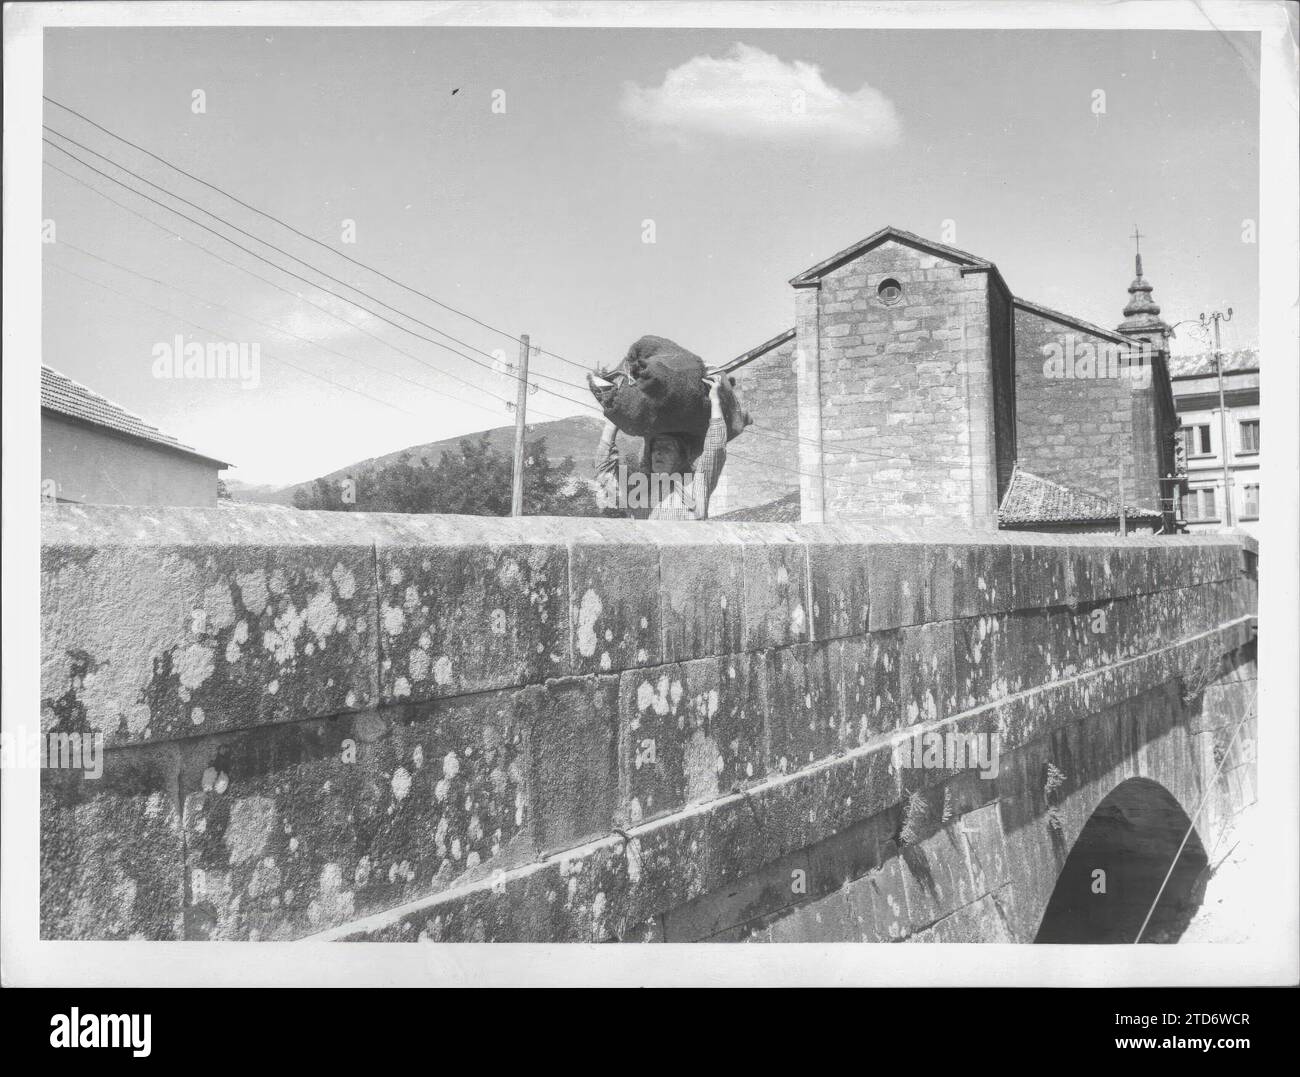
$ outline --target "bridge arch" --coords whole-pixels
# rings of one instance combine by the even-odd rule
[[[1135,777],[1123,781],[1098,803],[1070,849],[1039,924],[1034,942],[1065,944],[1117,944],[1134,942],[1153,903],[1160,898],[1140,941],[1147,942],[1176,942],[1203,900],[1209,857],[1182,803],[1164,786],[1151,778]],[[1177,863],[1162,894],[1159,889],[1177,855]]]

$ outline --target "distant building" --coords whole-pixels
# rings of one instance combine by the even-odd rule
[[[1260,461],[1259,360],[1255,348],[1223,353],[1223,371],[1230,492],[1224,495],[1222,428],[1219,411],[1218,382],[1213,353],[1170,357],[1170,370],[1179,423],[1178,461],[1185,469],[1187,482],[1181,503],[1183,517],[1189,530],[1213,530],[1227,525],[1224,502],[1231,498],[1231,524],[1256,535],[1261,504],[1260,485]]]
[[[216,505],[218,495],[218,472],[232,465],[199,453],[131,413],[62,374],[43,366],[41,377],[42,499],[79,504],[154,505]]]
[[[1169,327],[1161,320],[1138,262],[1123,323],[1112,331],[1014,296],[993,262],[894,228],[885,228],[794,277],[795,326],[725,364],[756,425],[735,441],[712,505],[713,515],[743,518],[797,492],[802,521],[909,522],[990,529],[1004,527],[1078,531],[1118,529],[1121,515],[1130,526],[1174,528],[1173,506],[1161,489],[1174,467],[1176,416],[1166,363]]]

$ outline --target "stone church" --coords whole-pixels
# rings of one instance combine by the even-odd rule
[[[1114,332],[1014,296],[993,262],[888,226],[793,277],[795,326],[725,364],[756,424],[735,445],[712,505],[714,517],[819,521],[904,522],[982,529],[1113,531],[1119,526],[1155,530],[1170,525],[1176,420],[1167,364],[1170,329],[1161,319],[1138,260],[1124,319]]]

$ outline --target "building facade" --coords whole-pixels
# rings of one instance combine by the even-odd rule
[[[199,453],[131,413],[62,374],[43,365],[41,388],[42,500],[83,504],[152,505],[216,505],[218,497],[218,472],[231,465]]]
[[[1174,466],[1175,413],[1166,364],[1168,332],[1138,267],[1125,322],[1114,332],[1015,297],[993,262],[894,228],[885,228],[794,277],[795,326],[726,364],[755,423],[732,452],[714,504],[718,515],[756,509],[798,490],[801,520],[906,521],[988,529],[1004,526],[1003,509],[1015,494],[1014,527],[1033,526],[1029,513],[1049,485],[1078,495],[1079,510],[1094,515],[1102,501],[1113,501],[1111,518],[1136,520],[1169,507],[1161,491]],[[1053,531],[1072,524],[1057,513],[1042,523]]]
[[[1261,443],[1258,351],[1248,349],[1223,353],[1223,379],[1224,413],[1221,419],[1217,370],[1213,353],[1173,357],[1170,362],[1174,398],[1178,414],[1178,457],[1186,475],[1186,488],[1181,497],[1182,518],[1190,531],[1213,530],[1232,525],[1257,535],[1261,505],[1260,472]],[[1229,490],[1224,491],[1225,447]]]

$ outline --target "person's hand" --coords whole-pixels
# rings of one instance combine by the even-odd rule
[[[722,384],[722,380],[725,376],[722,372],[717,372],[706,377],[702,380],[709,388],[709,398],[712,403],[716,404],[720,403],[720,389]]]

